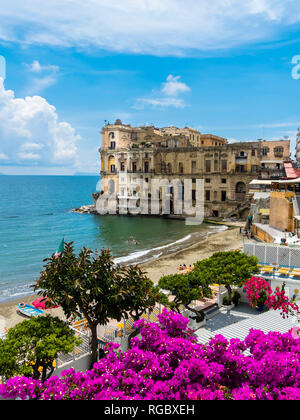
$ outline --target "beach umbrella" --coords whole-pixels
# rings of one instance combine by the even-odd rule
[[[33,301],[32,304],[36,309],[44,309],[42,310],[49,309],[53,309],[58,307],[58,305],[51,305],[50,307],[46,307],[46,302],[49,300],[45,297],[41,297],[43,298],[39,298]]]
[[[64,245],[65,243],[64,238],[63,238],[60,243],[57,251],[55,254],[56,257],[58,257],[63,253],[64,249]]]

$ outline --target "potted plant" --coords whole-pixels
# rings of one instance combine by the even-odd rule
[[[228,296],[225,296],[222,303],[223,307],[227,309],[227,311],[228,311],[234,308],[235,305],[234,304],[231,300],[230,301]]]
[[[265,290],[261,290],[263,291],[259,292],[259,298],[257,299],[256,310],[260,312],[262,312],[264,309],[266,300],[268,299],[268,295],[266,291]]]
[[[255,309],[261,312],[264,308],[266,303],[270,297],[272,293],[271,288],[269,284],[265,279],[257,277],[252,277],[245,282],[244,286],[244,290],[246,294],[249,301],[250,306]]]
[[[206,317],[204,312],[202,311],[201,311],[195,316],[190,316],[189,318],[193,321],[192,325],[195,330],[204,327],[206,324]]]
[[[232,299],[232,303],[236,306],[238,306],[241,296],[241,295],[238,291],[234,291]]]

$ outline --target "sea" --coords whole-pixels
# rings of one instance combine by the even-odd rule
[[[182,221],[156,217],[140,216],[135,217],[129,216],[79,214],[71,211],[75,208],[93,203],[91,195],[98,189],[100,180],[99,176],[9,176],[1,175],[0,180],[0,302],[18,299],[33,293],[32,285],[37,278],[45,263],[44,259],[49,257],[56,252],[63,237],[66,242],[73,242],[77,253],[83,246],[96,250],[110,249],[116,263],[133,264],[154,260],[164,254],[171,253],[198,241],[203,241],[208,235],[227,227],[204,224],[197,226],[189,226]]]

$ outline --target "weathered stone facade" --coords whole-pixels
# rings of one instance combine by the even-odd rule
[[[153,127],[133,127],[123,124],[118,119],[114,125],[107,125],[102,129],[101,168],[102,182],[107,184],[103,188],[103,192],[116,192],[119,197],[137,197],[143,193],[135,186],[137,178],[142,179],[150,186],[152,178],[175,180],[191,179],[194,187],[197,179],[204,179],[205,201],[205,217],[223,218],[233,216],[241,217],[246,215],[245,211],[249,209],[249,183],[254,179],[278,178],[283,176],[284,170],[283,162],[289,160],[290,152],[290,142],[286,140],[277,142],[265,141],[228,143],[226,139],[209,134],[202,135],[199,131],[189,128],[179,129],[175,127],[168,127],[161,129]]]

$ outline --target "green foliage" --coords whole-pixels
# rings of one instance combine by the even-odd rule
[[[60,305],[68,319],[83,315],[87,320],[92,336],[91,346],[92,350],[92,364],[96,362],[98,353],[97,325],[106,325],[111,318],[119,321],[123,318],[127,318],[130,312],[134,314],[137,319],[143,312],[154,307],[156,300],[161,300],[162,296],[140,269],[136,267],[126,267],[115,264],[109,250],[93,251],[84,247],[77,257],[74,251],[73,243],[65,244],[64,252],[58,257],[54,256],[45,260],[46,264],[34,289],[40,294],[47,297],[50,301]]]
[[[160,279],[158,284],[160,288],[168,291],[173,298],[168,304],[170,308],[180,312],[180,306],[183,305],[188,309],[196,313],[196,315],[202,317],[199,312],[200,311],[195,310],[189,306],[194,300],[199,300],[205,297],[209,298],[212,297],[212,292],[209,286],[213,283],[207,278],[203,278],[199,272],[193,271],[186,274],[178,274],[165,276]]]
[[[222,302],[224,306],[230,306],[232,304],[229,300],[228,296],[224,296],[223,301],[224,302]]]
[[[54,368],[54,363],[59,352],[65,354],[72,352],[75,346],[82,341],[75,337],[74,332],[69,328],[67,324],[58,318],[48,315],[35,318],[31,317],[29,320],[25,320],[9,330],[5,339],[0,342],[0,375],[4,376],[7,378],[17,375],[22,375],[36,379],[41,378],[43,381],[52,375]]]
[[[128,309],[129,314],[134,320],[138,320],[146,311],[154,309],[156,303],[167,304],[168,300],[165,294],[160,291],[159,287],[155,287],[153,283],[138,266],[129,266],[126,270],[122,279],[122,281],[124,292],[124,302],[123,302],[125,309]],[[128,314],[124,313],[125,317],[128,317]]]
[[[259,273],[258,260],[255,256],[249,256],[239,251],[228,251],[226,252],[218,252],[214,254],[209,258],[196,263],[194,271],[199,273],[203,279],[219,285],[224,285],[228,292],[228,296],[230,303],[232,300],[232,286],[242,287],[246,279],[250,278],[254,274]]]

